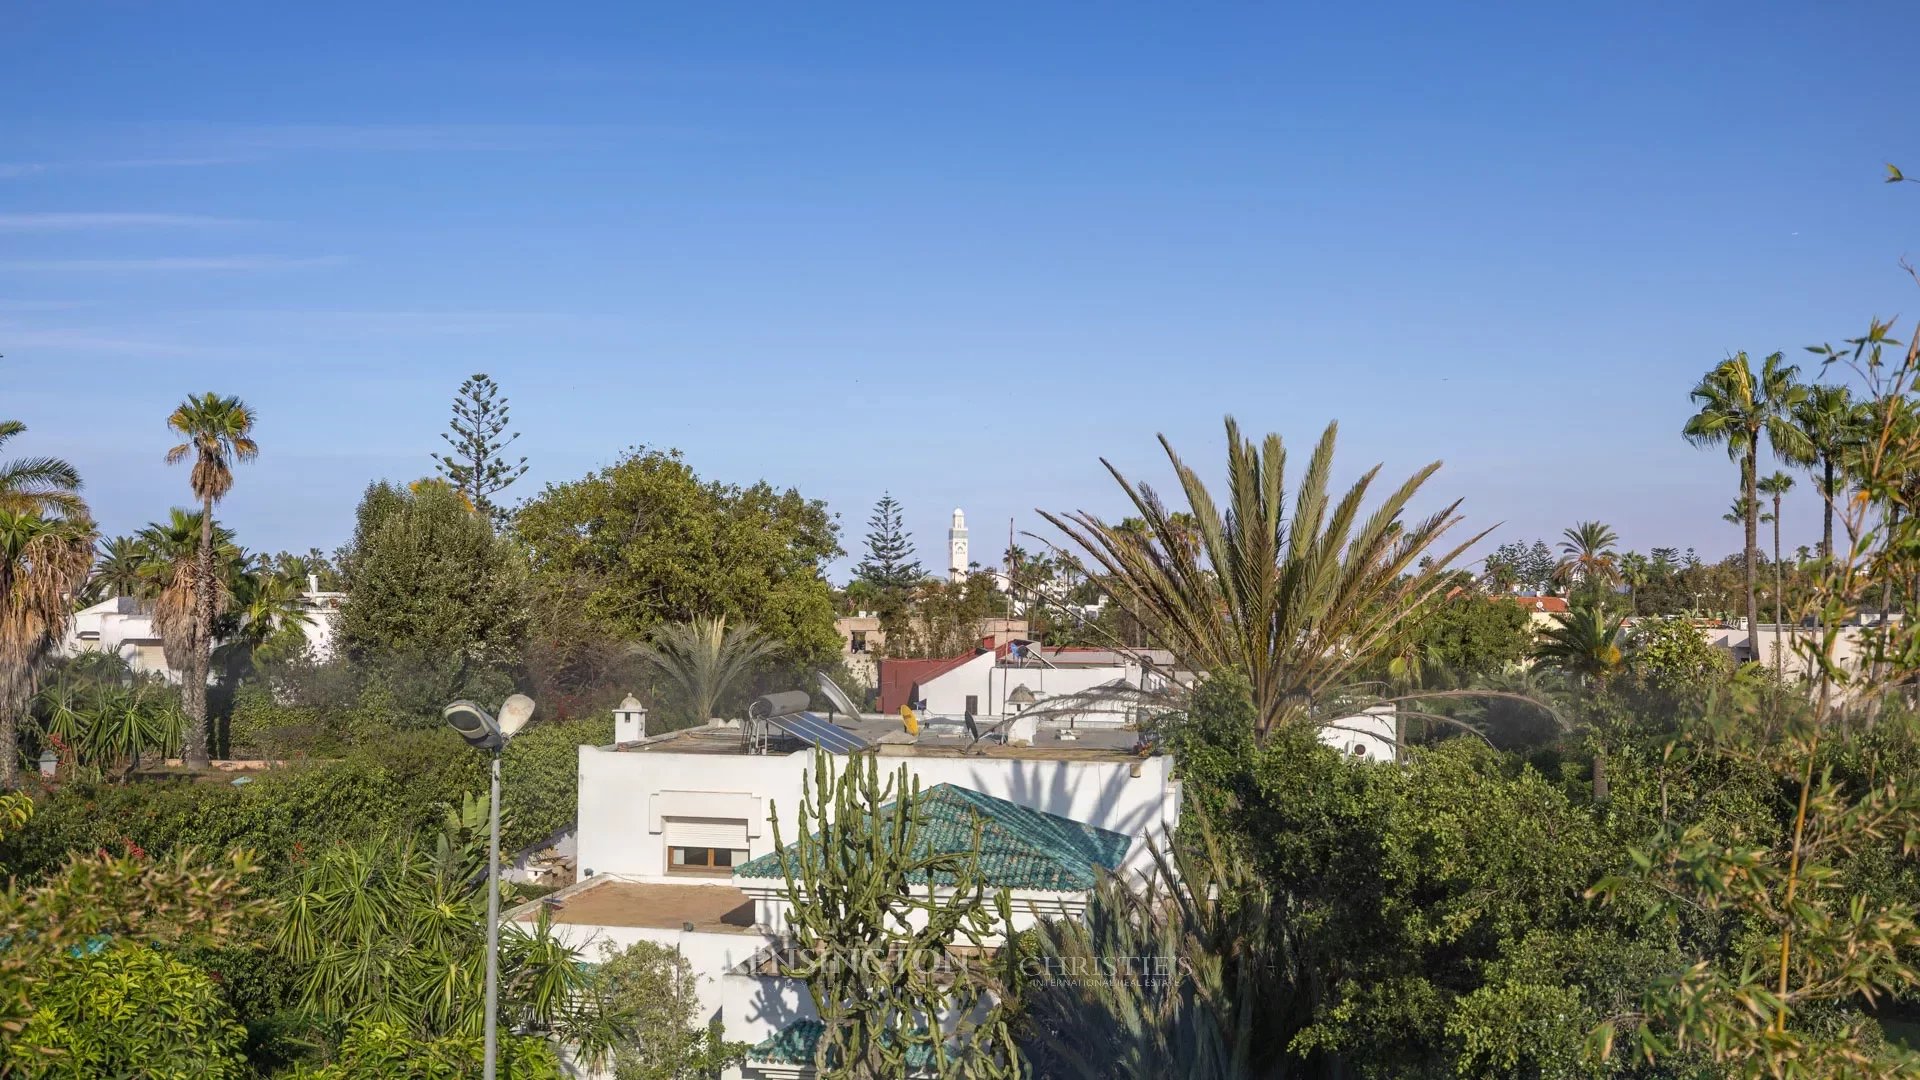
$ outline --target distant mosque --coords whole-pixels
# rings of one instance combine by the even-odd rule
[[[968,552],[968,534],[962,509],[956,508],[953,512],[948,536],[950,557],[949,578],[950,582],[958,582],[967,578],[969,565]]]

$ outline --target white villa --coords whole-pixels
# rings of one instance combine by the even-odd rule
[[[86,651],[111,653],[122,657],[136,673],[154,673],[176,682],[181,676],[167,664],[160,635],[153,625],[151,603],[128,597],[114,597],[74,612],[59,652],[70,657]],[[314,659],[325,661],[331,654],[333,626],[346,593],[319,590],[317,578],[309,577],[309,589],[301,593],[304,618],[300,625]]]
[[[985,828],[981,864],[990,884],[1011,890],[1016,929],[1042,916],[1082,912],[1099,873],[1143,866],[1148,837],[1162,837],[1177,825],[1181,792],[1170,757],[1137,752],[1131,731],[1082,732],[1070,739],[1051,726],[1002,741],[928,727],[910,737],[897,718],[862,717],[834,725],[808,714],[812,739],[732,722],[644,737],[644,713],[619,713],[616,745],[580,748],[575,884],[508,913],[507,919],[530,925],[545,912],[565,941],[596,960],[603,948],[647,940],[679,949],[698,978],[701,1010],[724,1025],[725,1038],[756,1046],[737,1076],[748,1079],[808,1077],[818,1022],[804,983],[779,976],[770,950],[781,941],[787,903],[770,824],[777,817],[784,837],[792,840],[804,782],[824,744],[875,755],[884,774],[904,765],[920,785],[932,844],[971,847],[976,816]]]

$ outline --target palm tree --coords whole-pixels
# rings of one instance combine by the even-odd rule
[[[1629,588],[1629,599],[1628,614],[1637,615],[1637,590],[1653,578],[1656,568],[1654,561],[1639,552],[1630,551],[1619,556],[1617,562],[1620,580]]]
[[[21,514],[29,513],[49,518],[79,519],[86,515],[86,506],[77,493],[83,482],[72,464],[54,457],[34,457],[0,462],[0,511]],[[20,421],[0,421],[0,446],[28,429]]]
[[[224,642],[214,653],[227,678],[237,678],[254,670],[257,661],[271,655],[284,655],[290,647],[296,649],[306,641],[302,626],[314,621],[303,599],[304,574],[298,576],[280,572],[259,559],[256,565],[232,575],[232,626],[222,628]]]
[[[1860,439],[1863,422],[1863,407],[1853,401],[1847,386],[1821,384],[1808,387],[1807,396],[1792,410],[1792,418],[1811,449],[1824,503],[1822,545],[1820,549],[1823,557],[1831,557],[1834,527],[1834,500],[1839,496],[1844,474],[1842,466],[1853,447]]]
[[[1758,491],[1772,497],[1773,553],[1775,584],[1774,607],[1775,666],[1777,670],[1782,668],[1781,645],[1781,625],[1783,618],[1784,587],[1781,553],[1780,523],[1783,497],[1793,486],[1795,478],[1784,472],[1777,472],[1757,482]]]
[[[1610,616],[1601,603],[1585,603],[1572,607],[1559,624],[1545,631],[1536,647],[1536,655],[1542,662],[1594,683],[1603,684],[1624,669],[1625,658],[1620,645],[1625,616]]]
[[[1194,547],[1183,542],[1184,530],[1150,487],[1133,483],[1103,460],[1143,521],[1141,532],[1109,524],[1090,512],[1042,515],[1100,566],[1099,586],[1121,609],[1132,611],[1187,671],[1237,671],[1253,687],[1256,729],[1262,738],[1284,722],[1312,717],[1328,696],[1385,654],[1402,622],[1433,604],[1452,580],[1446,568],[1485,532],[1441,553],[1434,546],[1458,520],[1456,500],[1425,519],[1406,521],[1400,515],[1440,463],[1430,464],[1399,485],[1365,518],[1360,511],[1380,467],[1371,468],[1336,503],[1328,490],[1337,425],[1328,425],[1310,460],[1288,515],[1284,447],[1278,434],[1259,443],[1244,437],[1231,417],[1225,421],[1228,441],[1228,503],[1223,513],[1201,480],[1161,436],[1200,536]],[[1436,555],[1427,570],[1416,569],[1421,557]]]
[[[98,556],[89,586],[90,593],[97,598],[124,597],[151,599],[154,594],[148,563],[152,560],[152,552],[136,536],[119,536],[100,542]]]
[[[150,523],[134,537],[148,555],[142,565],[145,596],[154,600],[153,620],[169,669],[187,672],[203,640],[198,619],[200,587],[199,552],[205,517],[201,512],[173,508],[167,521]],[[215,523],[212,528],[217,570],[212,579],[212,606],[217,615],[226,610],[231,595],[230,570],[239,553],[231,542],[231,532]],[[184,708],[191,676],[183,680],[182,696]]]
[[[1555,568],[1555,577],[1564,582],[1576,583],[1597,590],[1612,584],[1619,580],[1619,570],[1615,563],[1614,547],[1618,538],[1610,527],[1598,521],[1585,521],[1563,531],[1564,541],[1559,545],[1562,557]]]
[[[82,588],[92,562],[94,527],[82,507],[73,517],[46,517],[38,514],[0,509],[0,787],[12,787],[17,781],[19,723],[33,695],[39,667],[64,634],[75,594]]]
[[[1804,462],[1812,458],[1812,449],[1802,432],[1788,418],[1807,396],[1808,388],[1797,382],[1798,367],[1786,364],[1780,352],[1767,356],[1757,377],[1743,351],[1710,369],[1689,395],[1701,408],[1684,424],[1683,435],[1689,442],[1701,447],[1725,445],[1731,460],[1739,463],[1745,513],[1744,576],[1747,625],[1757,625],[1755,578],[1757,570],[1757,466],[1760,442],[1764,435],[1778,457],[1791,462]]]
[[[191,488],[202,503],[201,534],[195,570],[196,578],[191,653],[183,687],[183,701],[189,720],[184,756],[191,766],[207,763],[206,694],[213,624],[217,614],[212,507],[232,489],[232,464],[256,458],[259,450],[251,435],[255,415],[239,398],[208,393],[186,399],[168,418],[168,426],[185,440],[168,451],[165,458],[170,465],[192,457]]]
[[[1743,526],[1751,518],[1761,524],[1765,524],[1773,520],[1769,513],[1762,509],[1756,518],[1751,511],[1752,503],[1745,499],[1736,499],[1722,516],[1722,520],[1732,525]]]
[[[713,716],[721,698],[756,662],[779,651],[779,642],[759,634],[750,623],[728,630],[725,617],[700,617],[681,623],[665,624],[655,629],[649,642],[634,648],[639,655],[662,670],[684,692],[695,724],[704,724]]]

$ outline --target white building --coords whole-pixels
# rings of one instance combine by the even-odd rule
[[[909,703],[928,716],[993,720],[1033,711],[1067,727],[1117,727],[1146,719],[1137,713],[1140,697],[1165,688],[1174,676],[1172,654],[1162,650],[1121,651],[1078,647],[1052,647],[1016,640],[983,648],[971,654],[941,659],[882,659],[879,664],[879,710],[890,715]]]
[[[603,948],[647,940],[679,949],[696,974],[703,1018],[721,1020],[726,1038],[756,1045],[755,1054],[737,1075],[750,1079],[808,1076],[806,1040],[818,1034],[817,1016],[803,983],[780,976],[770,950],[780,942],[788,904],[773,841],[774,820],[791,843],[804,782],[822,749],[777,736],[756,753],[737,724],[717,724],[603,747],[580,747],[576,884],[507,914],[510,920],[530,924],[545,910],[563,941],[596,960]],[[1148,837],[1163,837],[1177,825],[1181,792],[1168,757],[1136,754],[1130,732],[1095,733],[1070,742],[1043,730],[1026,742],[976,742],[955,734],[906,735],[897,719],[866,719],[836,730],[866,738],[883,774],[903,766],[919,782],[934,844],[972,845],[974,816],[986,825],[982,847],[990,884],[1011,890],[1016,930],[1043,916],[1079,913],[1099,872],[1143,868]]]
[[[135,673],[154,673],[176,682],[180,676],[167,664],[161,637],[153,624],[152,603],[129,597],[113,597],[72,613],[60,652],[67,657],[87,651],[112,653],[121,657]],[[320,590],[316,578],[309,577],[310,589],[301,593],[301,628],[312,656],[321,662],[331,657],[333,627],[347,594]]]

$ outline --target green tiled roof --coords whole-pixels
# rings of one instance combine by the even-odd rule
[[[920,793],[918,805],[924,816],[919,855],[966,852],[973,846],[975,822],[980,822],[979,866],[989,887],[1061,892],[1083,891],[1094,887],[1100,869],[1114,870],[1124,858],[1131,841],[1127,836],[1026,807],[951,784],[939,784]],[[783,877],[781,849],[742,864],[734,869],[735,879],[775,879]],[[889,814],[895,805],[890,803],[880,811]]]
[[[820,1040],[824,1036],[825,1025],[817,1019],[806,1019],[789,1024],[774,1035],[753,1046],[749,1052],[750,1060],[792,1065],[813,1065]],[[906,1053],[906,1064],[910,1069],[923,1070],[930,1068],[933,1062],[933,1049],[923,1043],[909,1047]]]

